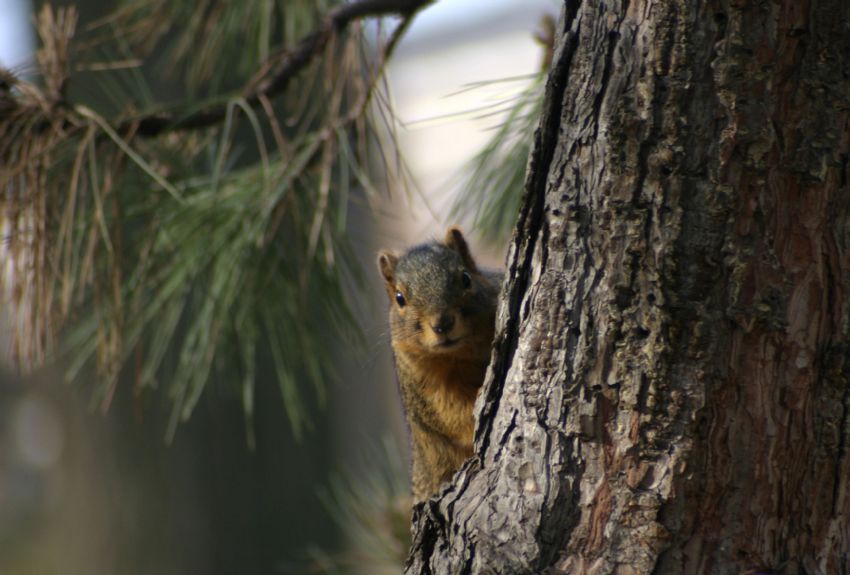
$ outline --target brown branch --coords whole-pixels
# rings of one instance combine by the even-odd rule
[[[269,98],[284,91],[290,80],[313,60],[326,46],[331,36],[344,30],[352,21],[368,17],[378,17],[396,14],[405,17],[405,23],[416,12],[435,0],[362,0],[337,7],[328,14],[319,28],[303,38],[292,48],[280,50],[270,58],[242,90],[242,98],[252,107],[261,106],[263,98]],[[184,116],[168,112],[159,112],[126,120],[118,129],[119,134],[134,129],[139,136],[153,137],[166,132],[210,127],[224,120],[227,113],[227,103],[217,103]]]

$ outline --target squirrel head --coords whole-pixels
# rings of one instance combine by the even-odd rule
[[[492,289],[486,276],[480,273],[461,231],[455,227],[450,227],[443,242],[430,242],[413,247],[400,256],[390,251],[380,251],[377,261],[390,302],[390,318],[393,346],[399,352],[416,355],[427,354],[443,354],[461,356],[484,349],[489,350],[494,320],[492,300]],[[482,347],[480,340],[486,340]]]

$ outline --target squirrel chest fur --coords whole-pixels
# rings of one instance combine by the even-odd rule
[[[414,247],[401,256],[385,251],[379,252],[378,263],[390,301],[390,328],[400,391],[411,435],[413,463],[411,477],[413,495],[416,502],[422,501],[439,489],[472,453],[474,423],[473,406],[487,368],[494,331],[496,302],[502,274],[478,269],[462,234],[457,228],[450,228],[443,243],[431,242]]]

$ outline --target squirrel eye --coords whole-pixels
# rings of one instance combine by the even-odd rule
[[[462,275],[462,284],[465,289],[469,289],[471,287],[472,281],[471,283],[471,278],[468,272],[464,271]]]
[[[404,307],[406,303],[405,297],[403,295],[400,291],[396,291],[395,298],[397,303],[399,307]]]

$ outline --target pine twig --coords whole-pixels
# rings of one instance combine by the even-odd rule
[[[331,11],[326,17],[320,28],[302,38],[293,48],[280,50],[268,60],[242,90],[242,100],[252,108],[261,107],[263,98],[267,99],[284,91],[290,81],[324,49],[332,36],[342,31],[353,21],[367,17],[378,17],[396,14],[404,17],[406,23],[414,13],[435,0],[361,0],[361,1],[343,5]],[[127,120],[118,129],[119,134],[135,126],[138,136],[153,137],[165,132],[206,128],[220,123],[226,117],[228,104],[217,103],[182,117],[170,112],[159,112]]]

